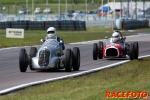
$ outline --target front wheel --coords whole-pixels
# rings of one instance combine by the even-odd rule
[[[101,40],[99,43],[99,51],[98,55],[99,59],[102,59],[103,57],[103,42]]]
[[[67,49],[66,51],[65,58],[65,68],[66,72],[71,72],[72,70],[72,53],[71,49]]]
[[[78,71],[80,67],[80,51],[78,47],[74,47],[73,50],[73,55],[72,53],[73,59],[73,64],[72,67],[73,65],[73,70]]]
[[[20,51],[19,58],[19,67],[21,72],[26,72],[28,65],[28,57],[25,49],[21,49]]]
[[[93,60],[97,60],[97,54],[98,48],[97,43],[94,43],[93,46]]]

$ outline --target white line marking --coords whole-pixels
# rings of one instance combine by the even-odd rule
[[[6,89],[0,91],[0,95],[6,94],[14,91],[17,90],[31,86],[40,84],[44,83],[58,80],[63,79],[69,78],[70,77],[74,77],[86,74],[97,71],[102,70],[108,68],[109,68],[122,64],[130,61],[131,60],[126,60],[124,61],[123,61],[116,63],[108,65],[93,69],[81,72],[69,75],[59,77],[55,78],[48,79],[39,81],[37,81],[29,83],[23,84],[16,86]],[[139,59],[142,58],[146,57],[150,57],[150,55],[146,55],[144,56],[140,56]]]
[[[0,50],[6,50],[19,48],[29,47],[33,47],[31,46],[20,46],[16,47],[12,47],[6,48],[1,48]],[[34,45],[36,47],[41,45]]]

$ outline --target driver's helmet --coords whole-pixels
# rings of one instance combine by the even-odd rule
[[[47,30],[47,36],[48,38],[52,38],[56,36],[56,29],[53,27],[49,27]]]
[[[114,43],[118,42],[119,39],[120,41],[120,36],[119,32],[114,32],[112,35],[112,42]]]

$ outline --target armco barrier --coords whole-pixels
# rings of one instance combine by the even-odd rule
[[[116,20],[116,28],[119,29],[127,29],[140,28],[149,27],[149,21],[147,20],[142,20],[128,19],[119,19],[121,20]],[[118,21],[119,21],[119,22],[118,23]]]
[[[67,21],[62,21],[60,22],[61,30],[67,30]]]
[[[75,24],[76,26],[76,30],[81,30],[85,29],[85,22],[81,21],[76,21]]]
[[[0,29],[13,28],[22,28],[26,30],[30,29],[35,30],[44,30],[48,28],[49,27],[54,27],[58,30],[86,30],[86,28],[85,21],[13,21],[9,22],[0,22]]]
[[[45,29],[44,28],[44,23],[39,21],[29,21],[28,24],[28,29],[39,30]]]
[[[59,25],[57,25],[57,21],[45,21],[45,29],[46,29],[51,26],[55,27],[58,30],[58,29],[61,29],[59,28]],[[57,26],[56,25],[57,25]]]
[[[68,29],[71,30],[75,30],[76,28],[74,21],[68,21],[67,24]]]
[[[10,24],[11,26],[10,22],[0,22],[0,29],[5,29],[11,27]]]
[[[10,25],[11,23],[11,28],[20,28],[27,29],[27,24],[26,26],[27,22],[11,22]]]
[[[149,20],[145,20],[144,25],[146,26],[144,27],[149,27]]]

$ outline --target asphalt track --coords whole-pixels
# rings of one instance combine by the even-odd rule
[[[81,58],[81,64],[80,69],[79,71],[65,72],[65,70],[61,70],[55,71],[51,70],[47,71],[32,71],[28,68],[26,73],[21,73],[19,70],[19,52],[21,48],[26,48],[26,49],[29,54],[29,51],[30,47],[20,47],[14,48],[0,49],[0,91],[16,86],[23,84],[49,79],[72,74],[77,73],[88,70],[101,67],[118,62],[123,61],[125,61],[125,59],[116,59],[112,60],[106,59],[99,59],[95,61],[94,61],[92,57],[93,43],[100,41],[101,40],[95,40],[97,41],[83,42],[71,44],[67,44],[65,45],[67,49],[68,48],[78,47],[80,48]],[[138,41],[139,43],[139,56],[149,55],[150,53],[150,35],[148,34],[143,34],[145,33],[134,36],[130,36],[126,38],[127,42],[131,42]],[[37,48],[39,48],[38,46]]]

